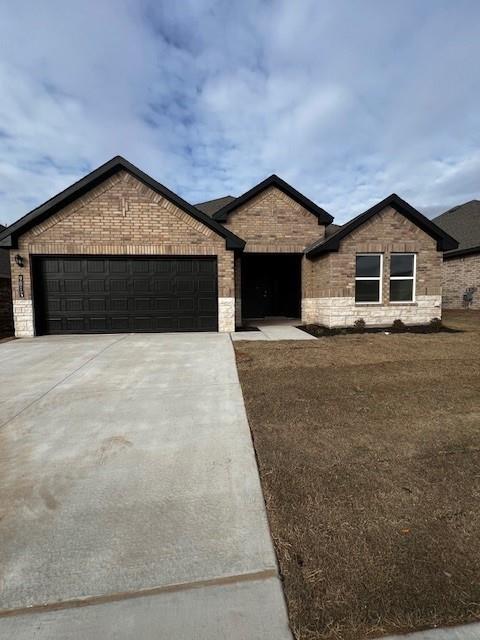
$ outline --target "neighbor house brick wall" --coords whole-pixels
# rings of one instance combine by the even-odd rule
[[[464,307],[463,300],[463,296],[467,288],[473,287],[477,289],[473,294],[472,303],[468,307],[474,309],[480,309],[480,253],[443,261],[442,273],[443,284],[442,297],[443,307],[449,309],[459,309]]]
[[[388,207],[343,239],[338,252],[332,252],[313,260],[305,267],[304,298],[302,304],[302,319],[306,322],[318,322],[332,326],[348,326],[361,317],[369,324],[389,324],[397,317],[410,324],[423,323],[441,315],[441,283],[442,253],[437,251],[436,241],[391,207]],[[355,273],[356,257],[357,253],[383,253],[382,304],[375,305],[355,304]],[[416,302],[408,304],[390,304],[389,296],[390,255],[399,252],[411,252],[417,254],[416,289]]]
[[[319,225],[316,216],[311,213],[276,187],[269,187],[237,209],[230,213],[224,226],[246,241],[245,251],[262,253],[269,252],[303,252],[306,247],[319,239],[324,237],[325,229],[324,225]]]
[[[109,178],[86,194],[28,231],[19,238],[18,249],[11,251],[12,287],[14,312],[17,335],[31,335],[33,328],[33,317],[30,323],[25,318],[32,300],[31,257],[35,255],[56,254],[113,255],[152,255],[217,256],[218,268],[219,330],[234,330],[234,253],[225,249],[225,240],[212,230],[145,185],[125,170]],[[24,275],[24,296],[19,296],[18,275]],[[18,253],[24,258],[25,265],[22,269],[15,263],[14,256]]]

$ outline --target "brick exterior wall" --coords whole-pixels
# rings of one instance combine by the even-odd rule
[[[276,187],[269,187],[230,214],[224,226],[247,242],[244,251],[262,253],[268,252],[281,253],[302,253],[304,249],[315,241],[324,237],[325,229],[324,225],[319,225],[316,216],[309,212]]]
[[[33,335],[32,291],[31,276],[31,256],[50,254],[126,255],[176,255],[193,256],[216,255],[218,265],[219,331],[229,331],[234,329],[234,253],[225,249],[225,240],[212,230],[142,183],[126,171],[122,171],[109,178],[86,194],[28,231],[20,237],[18,249],[11,250],[12,285],[16,335],[21,336]],[[24,276],[24,298],[20,297],[18,286],[18,275]],[[22,269],[16,265],[14,257],[18,252],[25,259],[25,265]]]
[[[473,301],[468,307],[474,309],[480,309],[480,253],[444,261],[442,270],[443,290],[442,302],[445,309],[459,309],[464,308],[463,300],[463,296],[467,288],[473,287],[477,288],[473,295]]]
[[[226,250],[223,238],[123,170],[19,237],[19,247],[11,252],[13,307],[16,336],[31,336],[34,332],[31,273],[31,257],[35,255],[152,255],[217,256],[218,266],[219,331],[233,331],[236,323],[241,325],[241,258]],[[426,322],[441,315],[442,256],[436,249],[436,241],[392,208],[387,208],[342,240],[340,250],[313,260],[302,259],[302,320],[336,326],[348,326],[361,316],[369,324],[390,324],[396,317],[413,324]],[[317,218],[275,187],[270,187],[231,214],[225,226],[246,241],[246,252],[302,253],[307,246],[325,235],[325,227],[318,224]],[[355,255],[363,252],[383,252],[383,302],[378,305],[355,305]],[[413,252],[417,254],[416,301],[410,305],[389,304],[389,267],[391,252]],[[18,267],[13,259],[18,252],[25,260],[24,268]],[[24,277],[24,296],[19,296],[18,275]]]
[[[442,253],[437,251],[436,241],[391,207],[388,207],[350,234],[341,242],[339,252],[332,252],[304,264],[302,315],[303,322],[317,322],[331,326],[351,326],[357,318],[362,318],[370,325],[388,325],[398,318],[409,324],[422,324],[441,316],[441,301]],[[355,304],[355,266],[357,253],[383,253],[382,304]],[[397,252],[411,252],[417,254],[416,286],[416,302],[407,304],[390,304],[389,297],[390,254]]]

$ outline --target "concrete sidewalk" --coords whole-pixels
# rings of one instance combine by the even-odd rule
[[[0,637],[24,640],[122,638],[202,640],[291,639],[284,602],[266,516],[251,439],[229,335],[214,334],[145,334],[139,335],[49,337],[11,341],[0,345],[0,530]]]
[[[315,337],[297,328],[301,323],[301,319],[281,318],[267,318],[262,319],[247,321],[250,326],[258,328],[258,331],[239,331],[231,333],[232,340],[236,341],[239,340],[316,340]]]

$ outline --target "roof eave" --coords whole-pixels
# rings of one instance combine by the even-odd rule
[[[317,205],[295,189],[279,177],[273,174],[234,200],[223,207],[212,216],[216,221],[224,223],[228,221],[228,215],[267,188],[271,186],[275,186],[318,218],[318,224],[328,225],[333,222],[334,217]]]
[[[385,208],[390,206],[402,214],[437,241],[437,250],[442,252],[458,248],[458,242],[414,208],[396,194],[392,194],[346,224],[323,243],[306,250],[305,254],[309,259],[328,252],[335,252],[339,250],[341,240]]]
[[[475,254],[480,254],[480,245],[477,246],[455,250],[455,249],[448,251],[444,254],[443,259],[448,261],[449,260]]]
[[[122,169],[127,171],[145,184],[171,201],[180,208],[188,213],[195,219],[201,222],[225,239],[227,249],[243,249],[245,241],[240,238],[206,214],[202,212],[162,185],[122,157],[117,156],[112,159],[66,189],[31,211],[0,233],[0,246],[16,247],[18,236],[79,197]]]

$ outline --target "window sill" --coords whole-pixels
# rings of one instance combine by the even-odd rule
[[[389,305],[396,306],[418,306],[418,302],[398,302],[390,301],[388,302],[355,302],[355,307],[360,307],[383,306],[391,306]]]
[[[380,301],[378,302],[355,302],[355,306],[357,307],[361,307],[366,306],[364,307],[377,306],[382,306],[384,303]]]

